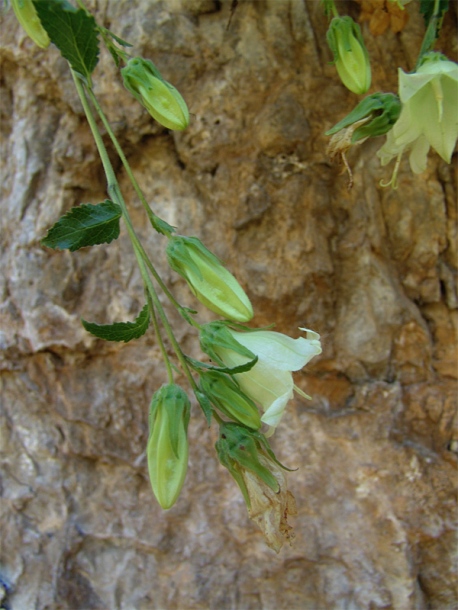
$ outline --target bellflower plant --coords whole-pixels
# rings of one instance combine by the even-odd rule
[[[178,374],[185,379],[208,423],[216,422],[220,429],[220,438],[216,446],[219,460],[229,471],[241,489],[251,518],[259,525],[269,546],[278,552],[284,541],[293,537],[286,515],[294,513],[294,498],[287,488],[284,470],[260,429],[263,421],[274,431],[295,388],[292,375],[321,351],[319,334],[306,330],[306,338],[292,339],[280,333],[246,328],[242,324],[250,321],[254,314],[250,299],[230,271],[198,238],[174,234],[176,229],[154,213],[140,187],[124,152],[96,95],[92,79],[99,60],[109,55],[100,53],[100,42],[104,44],[113,59],[125,86],[155,119],[169,129],[181,131],[187,127],[189,120],[188,108],[181,94],[167,82],[149,59],[130,55],[128,50],[132,45],[98,24],[82,0],[77,0],[77,7],[67,0],[12,0],[16,15],[25,29],[42,48],[52,41],[69,65],[71,75],[105,173],[108,199],[100,203],[75,206],[51,227],[41,243],[48,248],[70,250],[110,243],[118,238],[123,221],[141,277],[146,302],[134,321],[101,324],[82,320],[84,328],[94,336],[109,341],[127,342],[141,337],[152,325],[158,350],[162,357],[167,381],[154,392],[150,405],[146,455],[151,488],[162,509],[170,509],[178,499],[187,473],[189,445],[188,430],[191,414],[191,401],[186,391],[175,382]],[[179,304],[151,260],[135,227],[112,161],[106,147],[106,140],[112,145],[111,155],[116,155],[153,229],[167,239],[165,254],[169,267],[185,279],[191,292],[201,304],[224,319],[201,326],[194,317],[198,312]],[[211,358],[212,363],[195,360],[183,351],[164,304],[172,308],[199,334],[202,348]]]
[[[399,96],[402,103],[402,110],[399,118],[387,135],[387,141],[377,153],[383,166],[390,162],[393,158],[400,158],[405,151],[410,151],[409,159],[411,168],[414,173],[421,173],[426,170],[427,156],[431,147],[449,164],[458,136],[458,65],[439,54],[433,53],[425,56],[421,65],[415,73],[407,74],[399,68]],[[397,165],[391,182],[396,182]]]

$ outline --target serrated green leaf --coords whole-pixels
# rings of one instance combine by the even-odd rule
[[[145,333],[149,325],[150,317],[148,305],[145,305],[134,322],[119,322],[107,325],[101,325],[89,322],[83,319],[81,321],[84,328],[93,335],[97,337],[108,341],[127,342],[140,337]]]
[[[51,40],[58,48],[63,56],[70,64],[72,69],[84,77],[90,82],[90,77],[98,62],[99,46],[97,26],[94,17],[82,9],[77,9],[66,0],[33,0],[34,4],[43,27],[47,32]]]
[[[96,205],[85,204],[72,208],[67,214],[60,218],[41,241],[42,245],[55,249],[67,249],[74,251],[80,248],[105,243],[109,243],[118,237],[120,232],[119,219],[122,213],[120,206],[108,200]]]

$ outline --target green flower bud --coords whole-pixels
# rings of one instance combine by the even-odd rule
[[[125,86],[132,94],[147,110],[155,120],[165,127],[172,130],[183,130],[189,125],[189,112],[186,104],[180,93],[169,83],[163,79],[159,71],[151,61],[137,57],[129,60],[127,64],[121,71]]]
[[[366,93],[370,86],[371,82],[371,72],[369,56],[363,40],[360,27],[355,23],[351,17],[345,16],[343,17],[336,17],[331,20],[327,34],[327,40],[330,48],[334,56],[334,62],[339,75],[343,83],[349,90],[358,95]]]
[[[184,391],[178,386],[174,384],[168,384],[161,387],[153,396],[150,407],[149,422],[150,433],[147,448],[147,457],[150,480],[155,497],[163,509],[171,508],[178,498],[186,476],[188,457],[188,448],[187,431],[190,415],[190,402]]]
[[[400,114],[402,105],[397,95],[390,93],[385,93],[379,92],[369,95],[364,99],[342,120],[325,133],[328,135],[333,135],[340,131],[353,125],[359,122],[359,126],[352,131],[351,144],[363,139],[383,135],[388,132],[398,119]]]
[[[261,427],[261,421],[259,412],[254,402],[242,392],[236,383],[229,377],[223,374],[216,372],[206,372],[201,375],[200,386],[202,391],[220,411],[230,418],[248,427],[256,430]]]
[[[33,4],[32,0],[11,0],[13,10],[19,22],[29,37],[41,48],[47,48],[51,42],[46,31],[43,27]]]
[[[187,281],[190,289],[200,302],[212,311],[226,318],[240,322],[248,322],[253,316],[252,306],[247,296],[233,275],[226,269],[218,258],[214,255],[196,237],[171,236],[166,251],[169,265]]]

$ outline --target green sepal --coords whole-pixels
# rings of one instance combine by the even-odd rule
[[[151,218],[151,222],[154,229],[159,233],[164,235],[168,237],[177,230],[176,228],[169,224],[165,221],[156,215],[152,214]]]
[[[325,135],[332,135],[345,128],[365,118],[370,119],[354,131],[352,138],[353,143],[363,138],[372,137],[383,135],[388,132],[398,119],[401,111],[402,105],[397,95],[390,93],[377,92],[366,97],[343,119],[326,132]]]
[[[149,306],[145,305],[134,322],[118,322],[106,325],[101,325],[81,319],[82,324],[85,329],[92,334],[97,337],[108,341],[127,342],[140,337],[145,333],[149,325],[150,319]]]
[[[121,61],[127,62],[129,57],[127,53],[123,50],[118,48],[114,43],[115,42],[119,45],[123,47],[132,47],[133,45],[122,39],[106,28],[97,25],[97,29],[101,36],[106,47],[110,53],[117,67],[121,66]]]
[[[199,372],[212,371],[225,374],[233,375],[247,372],[252,369],[258,360],[258,356],[256,356],[251,360],[241,365],[234,367],[215,366],[210,364],[204,363],[188,356],[186,356],[186,359],[191,366],[195,370]]]
[[[91,204],[84,204],[74,207],[51,227],[46,235],[41,241],[42,245],[55,249],[68,249],[72,252],[80,248],[111,242],[119,237],[120,229],[119,220],[122,214],[121,207],[109,200],[95,205]]]
[[[172,269],[187,280],[186,268],[196,274],[198,278],[203,279],[203,275],[201,269],[189,254],[189,248],[191,244],[209,264],[222,265],[222,262],[211,252],[206,248],[198,238],[176,235],[178,236],[171,236],[168,243],[166,251],[168,262]]]
[[[168,384],[162,386],[153,396],[150,406],[149,417],[149,432],[151,436],[154,425],[158,409],[160,405],[167,411],[170,426],[168,431],[172,448],[176,458],[178,459],[179,430],[183,425],[186,432],[189,424],[191,406],[188,396],[181,387],[175,384]]]
[[[41,22],[49,37],[59,50],[64,58],[69,62],[72,69],[83,77],[89,84],[91,81],[91,75],[98,63],[99,53],[98,29],[94,17],[83,9],[77,9],[66,0],[33,0],[34,5]]]
[[[267,445],[269,448],[268,456],[271,457],[273,453],[263,435],[243,425],[230,422],[226,422],[220,425],[220,436],[215,446],[220,462],[229,470],[241,489],[248,507],[250,509],[250,502],[249,495],[241,472],[244,468],[254,473],[262,480],[276,493],[279,491],[279,483],[272,473],[264,466],[259,462],[258,451],[262,451]],[[276,464],[278,462],[275,457]]]
[[[202,392],[196,389],[194,392],[197,399],[202,409],[207,421],[209,427],[211,425],[212,415],[212,406],[211,402],[207,396]]]
[[[239,343],[233,336],[229,330],[226,322],[216,321],[201,326],[199,338],[201,349],[213,360],[223,367],[224,363],[219,357],[215,348],[222,348],[231,350],[241,355],[250,359],[253,364],[247,370],[251,369],[257,360],[257,356],[247,348]]]

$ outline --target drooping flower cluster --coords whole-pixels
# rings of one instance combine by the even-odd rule
[[[420,2],[419,9],[425,19],[426,29],[415,71],[409,74],[398,68],[399,79],[398,94],[378,92],[367,96],[343,119],[326,132],[331,138],[327,151],[331,160],[340,156],[349,175],[349,189],[353,184],[352,172],[345,154],[352,145],[362,143],[368,138],[386,134],[386,142],[377,153],[383,167],[396,158],[393,174],[390,181],[380,185],[397,187],[397,176],[401,158],[404,152],[408,152],[411,169],[416,175],[425,171],[430,147],[434,150],[449,164],[458,139],[458,65],[432,49],[438,36],[444,14],[448,6],[447,2]],[[327,38],[334,55],[334,62],[343,84],[354,93],[365,93],[370,85],[370,71],[369,58],[359,28],[350,17],[339,17],[333,0],[323,0],[326,14],[335,16],[330,22]],[[375,35],[380,34],[391,24],[393,31],[400,31],[407,21],[405,6],[409,0],[372,0],[362,3],[361,21],[370,20],[370,31]]]
[[[408,74],[399,68],[399,96],[402,103],[402,108],[399,118],[387,135],[387,141],[377,153],[383,166],[390,162],[393,158],[399,159],[404,152],[409,152],[409,161],[413,173],[422,173],[426,168],[428,151],[431,147],[449,164],[458,136],[458,65],[435,53],[427,56],[415,73]],[[396,167],[392,182],[396,182]]]
[[[129,341],[145,332],[152,321],[167,370],[168,381],[153,394],[149,412],[149,432],[146,451],[149,477],[154,495],[162,508],[171,509],[179,496],[187,474],[189,448],[188,429],[191,413],[191,403],[187,394],[173,379],[177,366],[171,361],[162,336],[163,330],[209,424],[213,418],[221,428],[216,448],[220,463],[228,469],[241,489],[250,516],[263,531],[268,545],[278,552],[284,541],[294,537],[286,516],[295,513],[294,497],[287,489],[285,467],[277,460],[266,438],[274,432],[295,390],[307,398],[294,384],[292,372],[299,370],[322,351],[318,333],[303,329],[307,336],[293,339],[281,333],[242,326],[254,317],[251,301],[239,283],[218,258],[195,237],[174,235],[174,228],[155,215],[147,204],[118,141],[95,96],[91,75],[98,61],[99,37],[103,39],[117,66],[125,62],[121,72],[125,87],[161,125],[173,130],[184,130],[189,122],[189,112],[182,95],[160,73],[152,61],[138,57],[131,58],[123,48],[131,45],[97,24],[81,2],[78,9],[60,0],[33,4],[32,0],[12,0],[17,17],[33,40],[43,48],[53,42],[69,62],[77,91],[100,154],[113,201],[84,206],[86,226],[79,220],[79,229],[85,236],[77,244],[74,240],[74,214],[71,223],[66,216],[57,223],[59,236],[46,237],[45,246],[73,248],[112,242],[120,216],[126,221],[143,280],[147,302],[135,322],[101,325],[85,322],[85,328],[97,336],[108,340]],[[192,293],[205,307],[224,319],[200,326],[190,315],[196,312],[178,304],[149,259],[135,232],[118,182],[95,119],[93,107],[110,137],[154,229],[168,238],[166,253],[169,266],[185,280]],[[369,87],[370,77],[364,64],[364,51],[358,28],[344,19],[343,27],[335,23],[336,64],[340,74],[348,74],[348,66],[363,69],[356,79],[349,75],[348,85],[361,89]],[[212,362],[198,362],[182,352],[152,280],[190,324],[199,329],[201,346]],[[103,220],[111,226],[106,234],[99,227],[103,207]],[[59,30],[63,22],[66,28],[64,36]],[[96,237],[92,224],[98,221]],[[263,424],[268,429],[265,435],[261,430]]]

